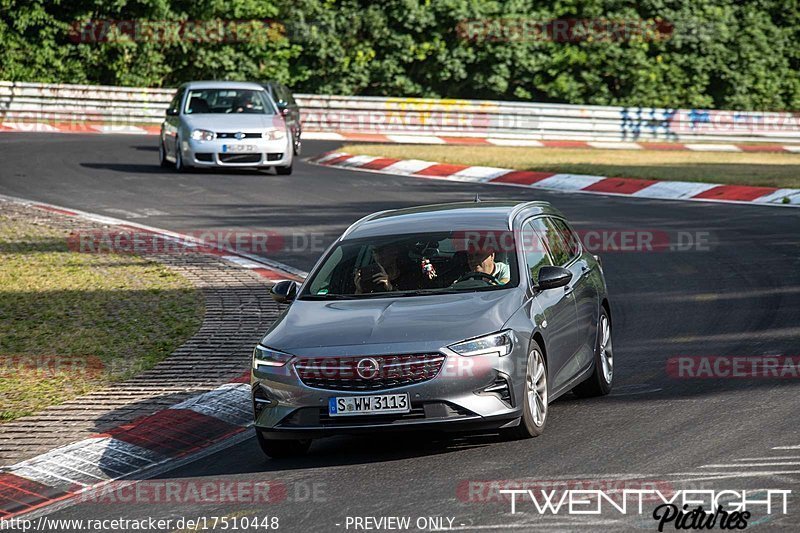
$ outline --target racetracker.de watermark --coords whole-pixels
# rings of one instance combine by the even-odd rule
[[[666,372],[669,377],[678,379],[800,379],[800,356],[685,356],[669,357],[666,364]]]
[[[673,232],[661,230],[626,228],[598,228],[577,230],[574,234],[586,252],[597,253],[637,252],[642,253],[678,251],[709,251],[713,248],[715,241],[713,234],[707,231],[677,231]],[[454,232],[452,239],[456,250],[472,252],[486,251],[503,252],[514,252],[518,243],[524,253],[549,251],[561,241],[567,246],[573,239],[573,232],[554,228],[545,232],[524,229],[520,231],[500,230],[461,230]]]
[[[213,44],[276,41],[286,37],[286,29],[283,23],[269,19],[228,20],[222,19],[178,21],[172,20],[149,20],[135,19],[127,20],[105,19],[74,21],[70,26],[68,36],[71,43],[80,44],[134,41],[165,44],[194,43],[209,43]]]
[[[658,41],[668,39],[672,34],[674,29],[671,23],[658,19],[588,18],[583,19],[573,18],[540,19],[521,17],[469,19],[460,21],[456,27],[456,33],[460,38],[474,42],[521,42],[544,41],[563,43],[591,42]]]
[[[0,358],[0,378],[16,376],[22,373],[39,377],[43,379],[51,378],[60,375],[66,375],[72,378],[93,379],[100,378],[110,370],[102,360],[95,356],[62,355],[52,354],[3,354]]]
[[[72,232],[67,239],[68,248],[73,252],[96,254],[113,253],[142,255],[184,253],[188,252],[211,253],[244,253],[265,255],[281,251],[321,253],[326,249],[327,235],[322,233],[307,232],[283,234],[269,230],[233,230],[221,229],[188,231],[178,235],[164,235],[143,230],[111,229],[107,230],[89,230]]]
[[[326,483],[320,482],[269,480],[260,481],[212,480],[146,480],[138,482],[120,481],[112,482],[88,489],[75,497],[79,503],[109,505],[119,505],[142,504],[146,505],[221,504],[272,504],[284,502],[301,503],[318,503],[327,501]]]

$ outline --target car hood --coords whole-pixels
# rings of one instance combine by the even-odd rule
[[[320,301],[296,300],[275,323],[261,342],[266,346],[300,356],[333,356],[435,351],[454,342],[498,331],[523,302],[523,297],[517,289],[506,290],[393,298]]]
[[[228,131],[232,132],[248,130],[260,130],[273,127],[278,128],[284,128],[284,123],[283,118],[278,115],[233,113],[231,114],[209,114],[187,115],[183,117],[184,122],[189,129],[205,129],[213,131]]]

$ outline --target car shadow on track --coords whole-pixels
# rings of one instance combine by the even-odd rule
[[[80,163],[81,167],[97,170],[108,170],[125,173],[136,174],[164,174],[173,176],[212,175],[219,177],[248,175],[256,177],[257,176],[274,175],[274,170],[266,170],[250,168],[225,168],[223,173],[216,169],[194,168],[188,169],[180,174],[169,168],[163,168],[156,164],[122,163]]]

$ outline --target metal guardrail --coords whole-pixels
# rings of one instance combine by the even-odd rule
[[[748,112],[574,105],[472,100],[335,96],[298,94],[296,98],[301,107],[304,131],[495,138],[543,140],[548,139],[591,141],[770,142],[800,142],[800,113]],[[174,89],[131,88],[103,86],[25,83],[0,81],[0,119],[5,122],[62,122],[80,123],[95,122],[114,125],[160,124]]]

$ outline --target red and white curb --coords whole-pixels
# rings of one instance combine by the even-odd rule
[[[542,148],[575,148],[671,151],[680,150],[722,152],[777,152],[800,153],[800,145],[770,143],[742,145],[723,143],[635,142],[619,141],[544,140],[539,137],[519,135],[514,137],[477,137],[410,134],[403,133],[391,134],[335,132],[303,132],[303,140],[320,140],[389,143],[426,144],[485,145]]]
[[[31,515],[69,505],[83,493],[114,481],[145,479],[235,444],[250,436],[244,431],[253,423],[248,373],[235,381],[186,400],[171,407],[86,439],[60,447],[28,460],[0,469],[0,519]],[[179,239],[184,243],[198,240],[190,236],[109,217],[8,196],[0,195],[0,201],[10,202],[106,224],[154,233],[166,239]],[[208,250],[204,247],[204,253],[211,253],[271,280],[284,279],[302,280],[308,273],[283,264],[246,253]]]
[[[781,206],[800,206],[800,189],[732,185],[671,181],[665,181],[532,171],[523,171],[493,167],[446,164],[420,160],[406,160],[349,154],[341,152],[330,152],[308,159],[310,163],[347,169],[442,180],[498,184],[557,191],[626,196],[639,198],[721,202]]]
[[[250,407],[250,387],[248,383],[234,382],[197,396],[169,408],[98,435],[61,447],[3,469],[0,473],[0,519],[6,519],[46,508],[51,512],[57,504],[68,505],[85,492],[115,481],[130,479],[143,479],[238,442],[229,439],[244,432],[252,424],[252,413]],[[249,380],[245,375],[240,381]]]
[[[542,148],[575,148],[670,151],[680,150],[722,152],[773,152],[800,153],[800,144],[781,144],[771,143],[742,145],[722,143],[641,142],[613,141],[544,140],[536,136],[517,135],[513,137],[447,136],[434,134],[396,133],[367,133],[309,131],[302,134],[302,140],[319,140],[411,144],[493,145],[498,146]],[[160,125],[141,125],[74,123],[31,123],[7,121],[0,123],[0,132],[26,132],[120,134],[145,135],[156,135],[160,133]]]

